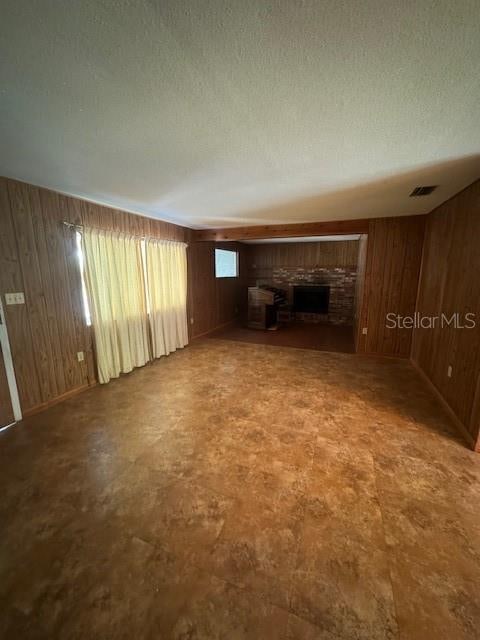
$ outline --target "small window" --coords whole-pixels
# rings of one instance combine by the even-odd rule
[[[217,278],[234,278],[238,276],[238,255],[236,251],[220,249],[215,249],[215,274]]]

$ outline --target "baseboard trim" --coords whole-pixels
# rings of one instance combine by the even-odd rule
[[[214,332],[218,330],[226,327],[237,322],[239,318],[235,318],[225,323],[223,323],[207,331],[192,337],[191,339],[192,341],[205,337]]]
[[[35,406],[29,409],[22,412],[22,418],[26,418],[41,412],[80,393],[97,385],[98,383],[96,382],[92,384],[88,384],[77,387],[62,394],[53,399],[43,403]]]
[[[416,370],[439,401],[449,415],[460,434],[473,451],[478,451],[474,437],[470,433],[455,413],[441,393],[423,370],[415,360],[410,359],[410,361]]]
[[[388,359],[392,360],[409,361],[408,356],[387,354],[376,352],[369,352],[362,351],[358,352],[354,352],[353,354],[361,357],[374,357]]]

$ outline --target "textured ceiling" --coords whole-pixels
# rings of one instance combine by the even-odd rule
[[[425,213],[480,176],[480,2],[476,0],[280,0],[265,2],[257,0],[158,0],[84,0],[78,2],[2,0],[0,27],[0,174],[137,212],[197,227],[341,219]],[[440,188],[429,198],[407,198],[412,188],[418,184],[440,184]]]

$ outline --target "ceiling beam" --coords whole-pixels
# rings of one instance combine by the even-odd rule
[[[368,233],[369,223],[368,218],[358,220],[349,220],[276,225],[249,226],[198,230],[193,232],[193,238],[197,241],[233,241],[257,239],[316,236],[327,235],[344,235]]]

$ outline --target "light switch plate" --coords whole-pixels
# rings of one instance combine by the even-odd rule
[[[77,353],[77,359],[79,362],[83,362],[84,360],[84,352],[82,351],[78,352]]]
[[[452,376],[452,372],[453,370],[451,365],[449,365],[447,369],[447,377],[451,378]]]
[[[5,296],[5,300],[7,305],[10,305],[25,304],[24,292],[16,292],[14,293],[6,293]]]
[[[365,335],[367,335],[367,327],[364,327],[362,330],[362,334]]]

